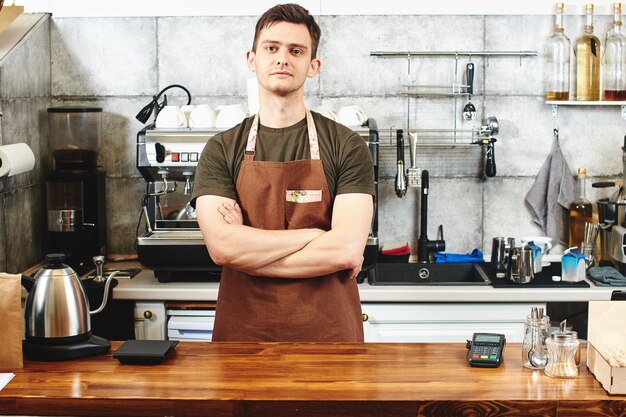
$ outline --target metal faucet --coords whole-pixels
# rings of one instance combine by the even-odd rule
[[[158,174],[161,175],[162,179],[163,186],[163,190],[157,191],[148,194],[151,196],[161,196],[170,193],[175,192],[177,189],[177,182],[175,181],[174,180],[172,188],[169,188],[169,185],[167,177],[169,173],[169,171],[167,168],[163,168],[158,170]]]
[[[430,253],[445,250],[445,240],[443,240],[443,226],[439,225],[438,236],[436,240],[429,240],[427,234],[428,199],[429,185],[429,175],[428,170],[422,170],[421,177],[421,195],[420,218],[420,235],[418,241],[418,263],[429,263]]]

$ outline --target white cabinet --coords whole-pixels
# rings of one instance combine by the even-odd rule
[[[420,304],[410,303],[364,303],[362,307],[364,322],[365,342],[464,342],[472,337],[473,332],[501,333],[505,335],[508,342],[523,342],[524,319],[530,314],[531,307],[539,307],[546,308],[545,303],[424,303]]]
[[[153,302],[136,302],[134,312],[135,336],[137,340],[166,340],[166,330],[167,322],[166,311],[164,302]]]
[[[215,309],[167,309],[166,313],[168,317],[167,330],[168,340],[211,342],[212,336],[215,318]]]

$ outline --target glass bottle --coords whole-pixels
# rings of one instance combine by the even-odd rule
[[[546,100],[569,100],[570,76],[570,59],[572,46],[570,40],[564,33],[563,24],[563,19],[564,3],[560,2],[556,4],[555,24],[553,32],[547,40],[545,49],[546,75],[545,84]]]
[[[578,173],[578,198],[570,204],[569,211],[569,247],[577,247],[582,251],[582,243],[584,239],[585,223],[587,222],[592,223],[592,204],[586,197],[586,168],[579,168]]]
[[[577,59],[576,70],[576,99],[583,101],[600,100],[600,41],[593,33],[593,14],[594,8],[593,4],[586,4],[586,22],[583,35],[577,40],[576,47],[576,55]]]
[[[626,38],[621,32],[621,3],[613,3],[614,18],[613,23],[607,32],[605,39],[602,65],[602,69],[604,86],[604,100],[626,100]]]

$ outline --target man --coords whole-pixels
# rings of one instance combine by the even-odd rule
[[[361,308],[355,278],[360,269],[373,211],[373,168],[370,154],[362,138],[347,128],[306,109],[304,102],[304,83],[307,78],[314,78],[321,67],[316,55],[320,36],[320,28],[307,10],[294,3],[272,7],[257,22],[252,50],[247,52],[247,64],[256,74],[259,85],[259,112],[233,128],[217,135],[207,142],[196,171],[193,197],[202,234],[212,259],[223,266],[213,336],[213,341],[363,341]]]

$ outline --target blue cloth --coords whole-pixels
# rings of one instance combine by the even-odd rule
[[[480,250],[476,248],[469,254],[456,254],[441,252],[437,252],[433,254],[435,259],[436,263],[468,263],[483,262],[484,258],[483,254]]]
[[[588,270],[588,275],[590,279],[592,279],[597,286],[626,286],[626,278],[620,272],[615,269],[611,267],[593,267]]]

